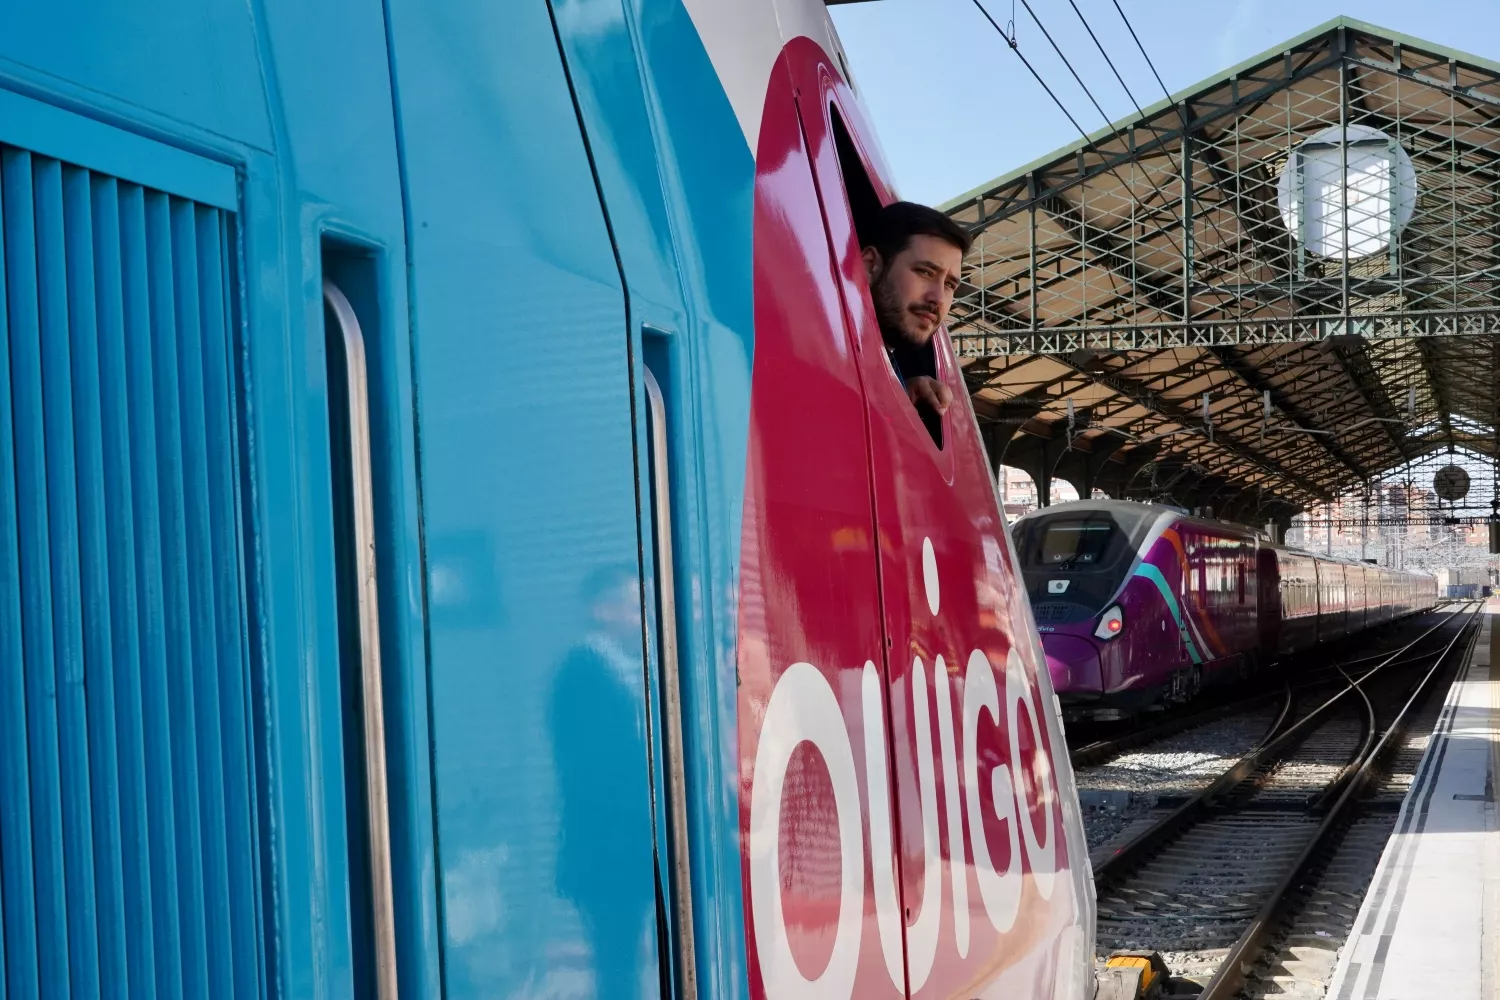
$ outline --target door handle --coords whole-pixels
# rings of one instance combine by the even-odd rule
[[[677,930],[677,968],[680,1000],[697,1000],[690,848],[688,834],[684,744],[676,619],[672,539],[672,515],[666,411],[663,396],[651,370],[644,368],[649,438],[648,446],[655,526],[655,560],[660,628],[660,651],[665,730],[664,760],[667,773],[667,798],[674,913]]]
[[[346,296],[333,282],[324,279],[322,300],[338,327],[344,349],[347,384],[350,471],[356,590],[358,610],[372,916],[375,958],[375,976],[378,1000],[397,1000],[398,992],[385,741],[369,422],[369,399],[364,338],[356,315]]]

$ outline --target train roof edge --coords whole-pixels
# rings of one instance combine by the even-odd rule
[[[1390,570],[1394,567],[1383,567],[1364,561],[1328,555],[1268,540],[1260,529],[1244,524],[1199,516],[1174,505],[1117,499],[1080,499],[1037,508],[1017,519],[1017,523],[1044,515],[1070,510],[1118,510],[1136,515],[1144,509],[1161,515],[1172,514],[1190,522],[1243,531],[1248,534],[1255,535],[1264,547],[1310,557],[1323,562],[1355,566],[1373,566]],[[1433,576],[1427,570],[1402,569],[1394,571],[1419,576]]]

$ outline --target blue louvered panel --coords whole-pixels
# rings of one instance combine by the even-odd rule
[[[231,344],[231,218],[224,211],[0,145],[0,928],[0,997],[250,997],[262,995],[248,664],[245,642]]]

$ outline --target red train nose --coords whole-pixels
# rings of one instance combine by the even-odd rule
[[[1061,696],[1072,694],[1100,695],[1103,690],[1100,661],[1096,644],[1085,638],[1062,634],[1050,633],[1042,635],[1042,643],[1055,691]]]

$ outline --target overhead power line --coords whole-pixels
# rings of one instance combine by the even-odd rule
[[[1000,34],[1048,95],[1064,114],[1091,148],[1095,144],[1088,134],[1022,52],[1014,33],[1007,35],[980,0],[971,0],[996,32]],[[1020,0],[1027,12],[1087,96],[1108,127],[1110,119],[1060,48],[1030,6],[1028,0]],[[1158,182],[1147,173],[1143,173],[1142,178],[1149,185],[1154,196],[1165,200],[1165,196]],[[1174,253],[1185,256],[1184,248],[1169,231],[1162,230]],[[1131,187],[1115,165],[1109,165],[1106,169],[1127,190]]]
[[[1030,6],[1029,0],[1020,0],[1023,6],[1032,20],[1042,32],[1044,36],[1069,72],[1098,112],[1106,125],[1110,124],[1110,117],[1104,110],[1056,42]]]
[[[1082,23],[1096,47],[1136,109],[1138,114],[1145,117],[1140,105],[1100,41],[1083,13],[1074,0],[1069,0],[1070,5]]]
[[[1171,96],[1155,67],[1154,63],[1141,42],[1128,17],[1125,13],[1118,0],[1112,0],[1115,8],[1124,22],[1131,36],[1155,77],[1165,96],[1170,101]]]
[[[1006,33],[995,20],[980,0],[970,0],[974,5],[1020,59],[1034,78],[1077,130],[1087,138],[1085,131],[1021,51],[1015,37]]]
[[[1130,99],[1139,117],[1145,122],[1145,113],[1090,24],[1087,18],[1074,0],[1068,0],[1072,8],[1122,88]],[[1137,46],[1170,102],[1170,97],[1153,63],[1117,0],[1115,4]],[[1211,213],[1204,217],[1210,226],[1221,239],[1227,241],[1228,237]],[[1158,198],[1162,194],[1160,186],[1148,178],[1154,193]]]
[[[1093,140],[1021,50],[1011,20],[1011,32],[1003,29],[980,0],[970,0],[999,36],[1001,36],[1042,88],[1090,147],[1096,147]],[[1027,0],[1020,0],[1027,12],[1107,125],[1111,122],[1109,117],[1035,13]],[[1143,120],[1144,113],[1081,11],[1070,1],[1088,32]],[[1147,171],[1141,176],[1157,198],[1166,198],[1159,184]],[[1105,170],[1127,190],[1131,187],[1114,164],[1106,162]],[[1162,234],[1175,253],[1184,255],[1183,247],[1169,230],[1163,229]],[[1202,431],[1183,425],[1183,430],[1202,434],[1212,446],[1214,442],[1213,426],[1209,423]],[[1127,27],[1149,65],[1149,57],[1126,17]],[[1223,238],[1223,233],[1214,219],[1208,216],[1208,224]],[[1152,64],[1151,68],[1160,85],[1161,80]],[[1184,231],[1185,238],[1191,238],[1191,231]],[[1190,302],[1185,299],[1184,308],[1191,308]],[[1125,17],[1116,0],[1116,6],[1121,16]],[[1209,402],[1206,396],[1204,402],[1206,412]]]
[[[1047,40],[1053,49],[1100,115],[1107,127],[1111,123],[1111,119],[1091,92],[1051,34],[1031,7],[1028,0],[1020,0],[1028,14]],[[1141,119],[1145,121],[1145,114],[1139,103],[1125,81],[1084,14],[1074,0],[1069,0],[1070,5],[1079,18],[1096,47],[1132,103]],[[1142,177],[1151,189],[1151,194],[1158,199],[1165,201],[1166,197],[1159,182],[1146,172]],[[1204,217],[1208,224],[1221,239],[1227,242],[1229,238],[1211,214]],[[1156,74],[1155,67],[1127,19],[1126,23],[1138,47],[1152,69],[1153,74]],[[1162,232],[1175,253],[1184,254],[1184,249],[1170,232]],[[1021,55],[1012,26],[1012,34],[1006,37],[1011,48]],[[1124,183],[1117,171],[1110,169],[1111,174]],[[993,19],[986,14],[988,21],[999,30]],[[1184,239],[1191,239],[1191,234],[1185,232]],[[1123,9],[1119,9],[1121,16],[1125,17]],[[1161,81],[1158,73],[1156,80]],[[1037,75],[1034,69],[1032,75]],[[1088,139],[1087,133],[1083,138]],[[1078,126],[1075,120],[1073,125]]]

